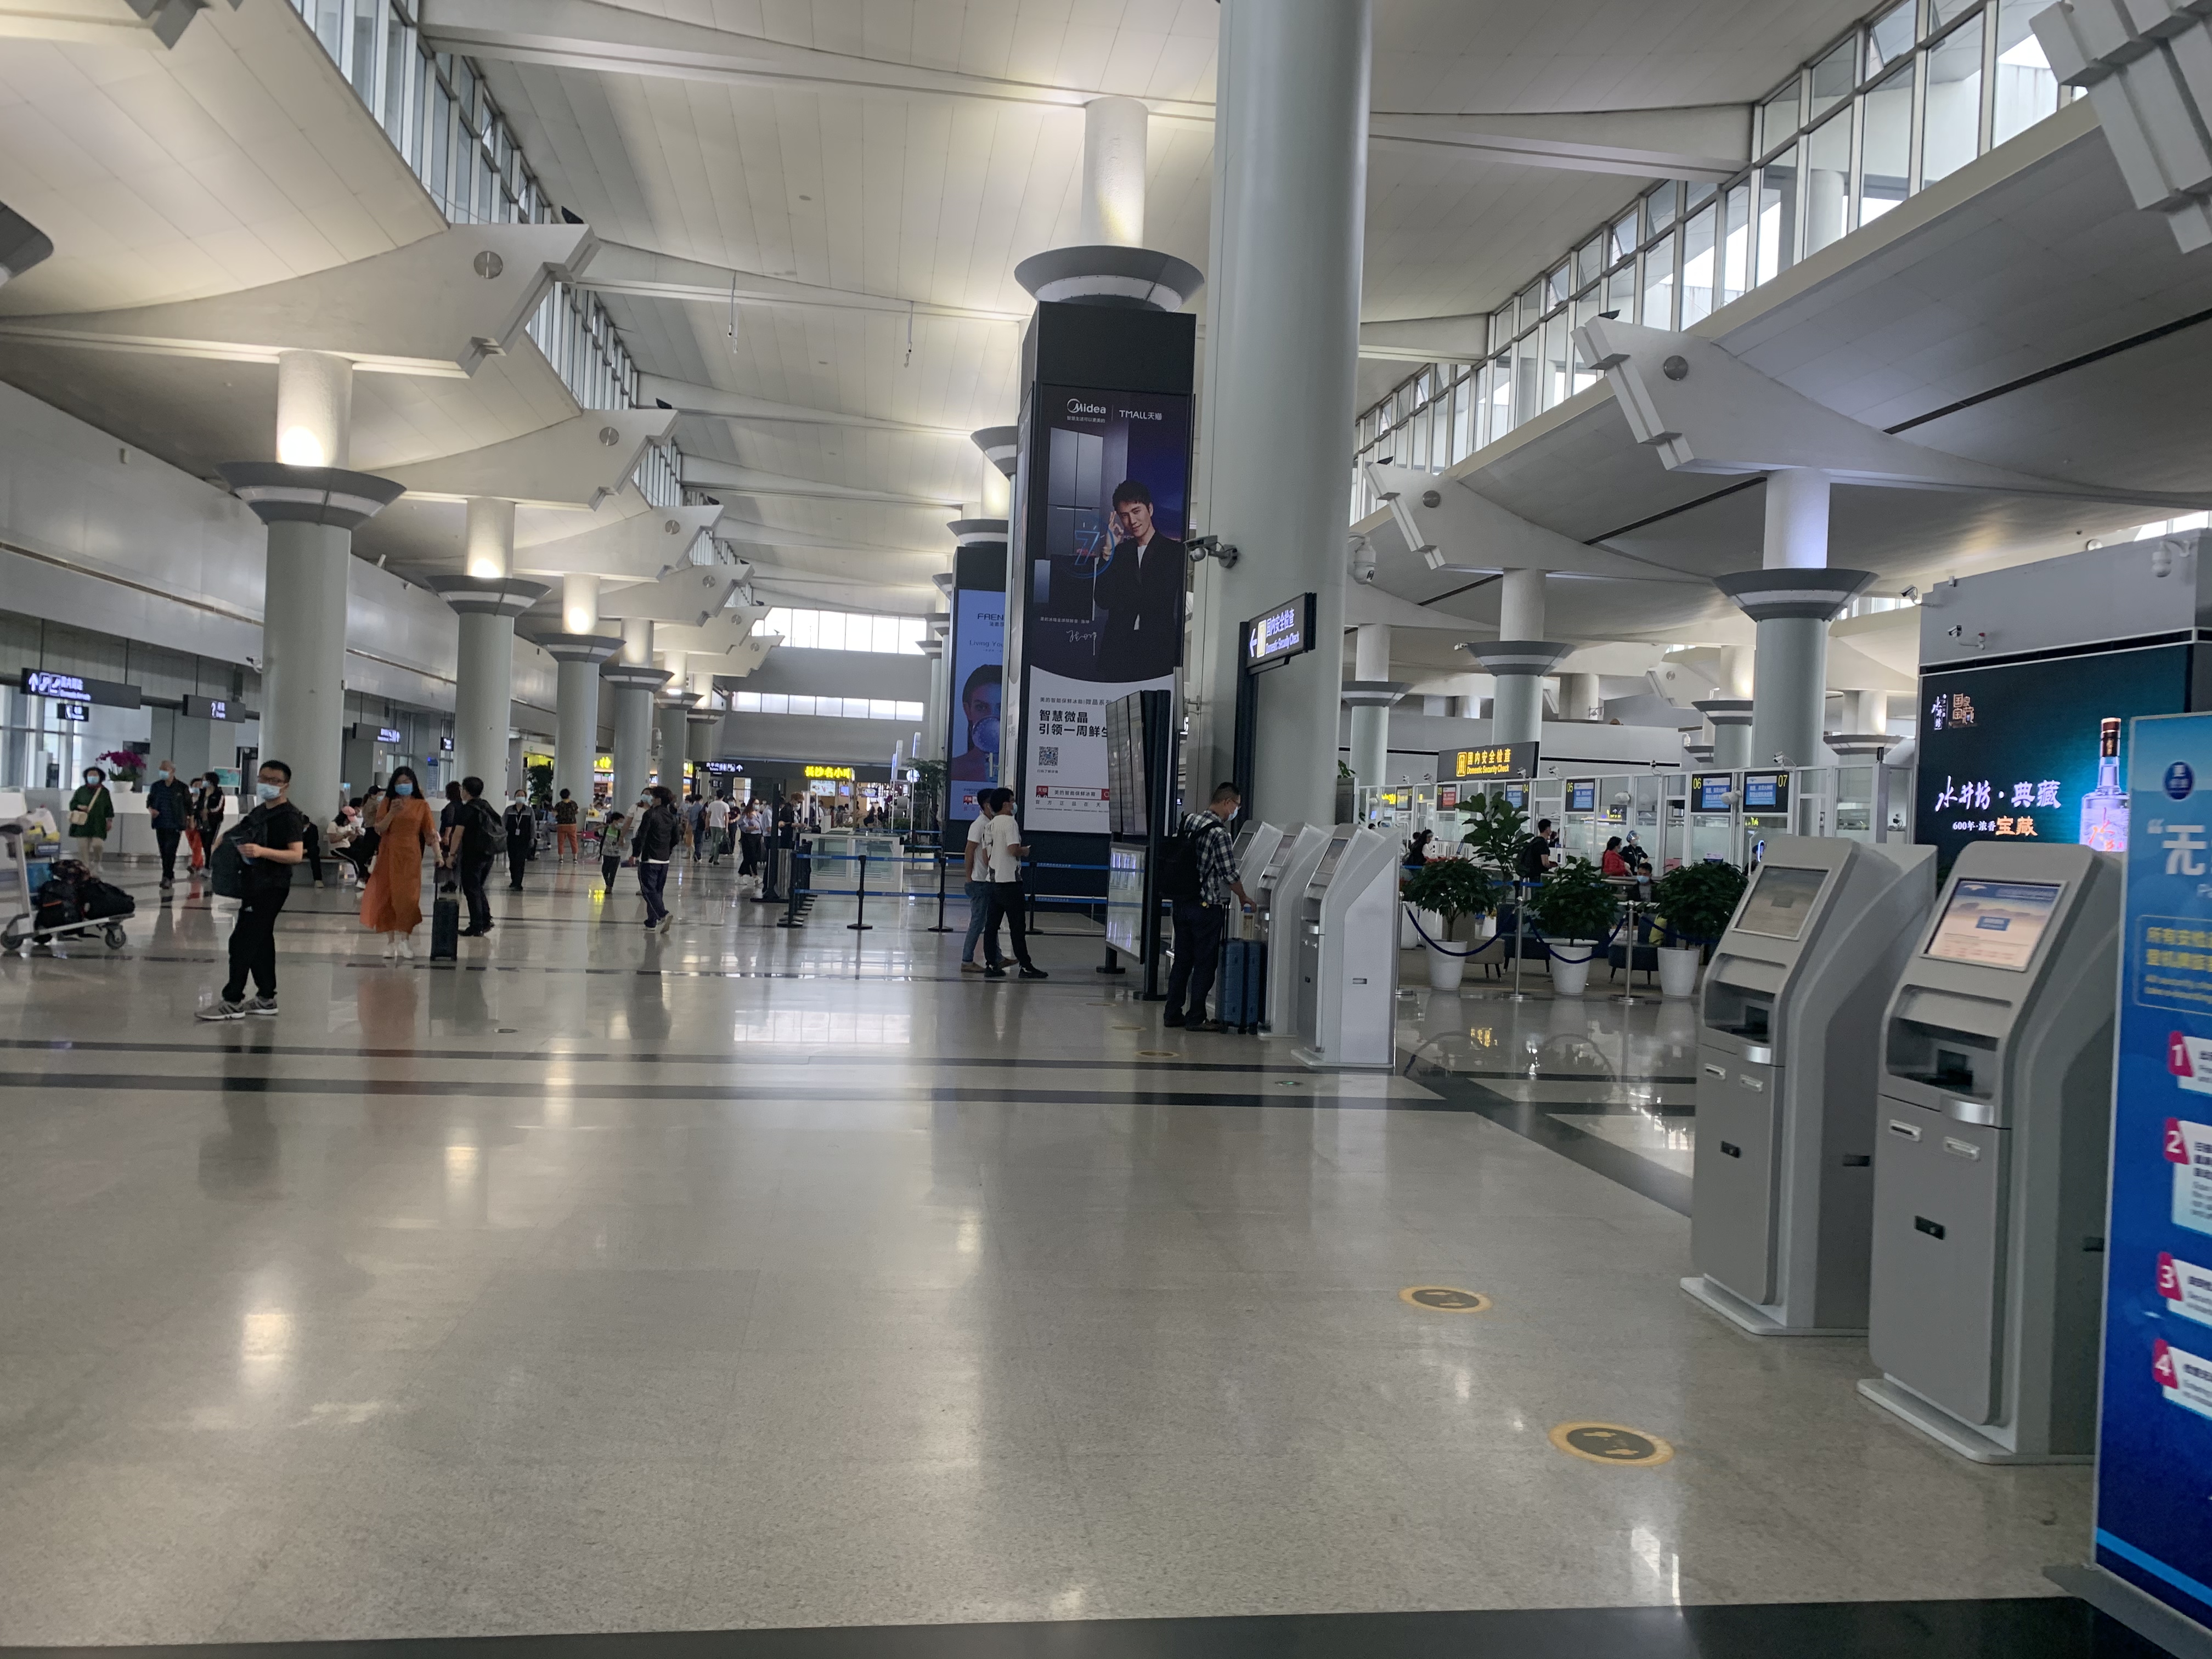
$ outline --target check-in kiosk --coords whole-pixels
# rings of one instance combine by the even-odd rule
[[[1918,951],[1908,959],[1884,1018],[1876,1152],[1869,1351],[1883,1376],[1860,1382],[1861,1392],[1961,1455],[1982,1462],[2087,1462],[2093,1454],[2123,860],[2078,846],[1972,842],[1962,849]]]
[[[1287,1036],[1298,1030],[1299,984],[1297,958],[1297,905],[1328,847],[1331,834],[1323,825],[1294,824],[1287,828],[1275,854],[1261,873],[1258,887],[1248,886],[1264,919],[1273,966],[1266,989],[1266,1025],[1270,1031]]]
[[[1232,855],[1238,877],[1249,893],[1257,896],[1259,880],[1286,837],[1282,828],[1261,821],[1245,824],[1235,839]]]
[[[1396,842],[1374,830],[1345,823],[1329,830],[1327,844],[1297,902],[1298,1032],[1308,1042],[1295,1052],[1300,1062],[1316,1068],[1391,1066],[1395,1064],[1395,1023],[1397,955],[1397,900],[1400,870]]]
[[[1878,1035],[1883,1011],[1905,959],[1919,941],[1935,889],[1932,848],[1774,836],[1706,969],[1701,1000],[1691,1250],[1697,1273],[1680,1281],[1685,1291],[1746,1330],[1762,1335],[1850,1334],[1867,1328]]]

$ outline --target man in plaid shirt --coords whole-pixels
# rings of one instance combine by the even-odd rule
[[[1224,781],[1215,787],[1208,810],[1186,813],[1179,830],[1192,843],[1199,878],[1197,900],[1173,902],[1174,965],[1170,976],[1164,1024],[1220,1030],[1218,1022],[1207,1023],[1205,1003],[1215,980],[1231,896],[1249,907],[1251,902],[1237,878],[1232,840],[1226,826],[1242,802],[1235,785]]]

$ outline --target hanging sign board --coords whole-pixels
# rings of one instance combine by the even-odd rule
[[[27,695],[101,706],[134,708],[142,706],[141,689],[138,685],[111,682],[65,673],[27,668],[22,673],[22,689]]]
[[[1439,754],[1437,775],[1439,781],[1478,781],[1532,777],[1537,763],[1538,745],[1534,741],[1449,750]]]
[[[1250,619],[1244,625],[1243,670],[1248,673],[1262,672],[1315,647],[1316,593],[1310,592],[1262,616]]]

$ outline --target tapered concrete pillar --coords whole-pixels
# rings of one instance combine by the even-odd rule
[[[1144,244],[1149,109],[1140,100],[1121,97],[1095,99],[1085,106],[1081,240],[1084,244],[1141,247]]]
[[[1575,672],[1559,676],[1559,718],[1565,721],[1589,723],[1601,721],[1603,718],[1603,702],[1601,677],[1594,673]]]
[[[1346,548],[1344,507],[1346,411],[1353,406],[1364,234],[1371,12],[1370,0],[1223,0],[1219,29],[1213,210],[1217,248],[1206,348],[1209,392],[1200,451],[1210,458],[1206,530],[1245,551],[1236,567],[1212,570],[1205,614],[1211,649],[1197,652],[1213,749],[1194,776],[1231,776],[1241,621],[1307,589],[1316,592],[1316,650],[1260,678],[1254,769],[1265,816],[1276,822],[1330,823],[1334,809]]]
[[[341,781],[348,594],[353,531],[404,492],[399,483],[348,470],[352,364],[344,357],[319,352],[285,352],[279,355],[275,462],[224,463],[218,470],[234,493],[259,516],[268,531],[263,629],[261,756],[285,762],[294,770],[289,798],[320,822],[337,810]]]
[[[1716,579],[1716,586],[1758,623],[1758,639],[1748,763],[1755,767],[1819,765],[1827,759],[1822,739],[1828,623],[1849,601],[1874,580],[1874,573],[1832,568],[1775,568],[1734,574]]]
[[[603,691],[611,698],[614,733],[614,777],[612,801],[617,809],[629,813],[647,784],[652,764],[653,693],[668,681],[669,672],[653,664],[653,622],[631,618],[622,623],[622,641],[618,653],[600,668]]]
[[[555,752],[555,793],[566,788],[578,802],[588,805],[592,798],[598,738],[600,666],[620,649],[620,636],[563,633],[538,635],[533,641],[553,656],[557,665],[556,736]]]
[[[1350,711],[1350,764],[1358,785],[1380,788],[1387,786],[1389,711],[1400,698],[1382,699],[1363,695],[1367,688],[1389,683],[1390,629],[1387,623],[1360,624],[1354,631],[1354,680],[1345,687],[1345,702]]]
[[[456,611],[460,623],[457,661],[454,761],[459,776],[482,779],[488,797],[504,793],[508,771],[515,619],[549,593],[548,585],[511,575],[515,504],[512,501],[477,497],[468,501],[464,574],[429,577],[428,584]]]
[[[694,707],[686,712],[686,758],[696,766],[716,759],[723,710],[709,708]]]
[[[1706,698],[1692,705],[1705,716],[1712,733],[1711,760],[1715,767],[1729,769],[1741,769],[1751,764],[1751,730],[1753,706],[1751,698]]]
[[[1544,711],[1543,679],[1572,647],[1571,644],[1547,641],[1542,637],[1547,623],[1544,570],[1517,568],[1503,572],[1500,586],[1499,638],[1494,641],[1466,642],[1462,645],[1495,680],[1492,739],[1495,744],[1540,741]]]
[[[684,772],[688,754],[689,712],[696,705],[688,691],[665,690],[655,696],[658,733],[656,770],[659,782],[671,789],[680,800],[685,793]]]

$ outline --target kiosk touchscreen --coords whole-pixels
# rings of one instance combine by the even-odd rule
[[[1680,1281],[1685,1291],[1747,1331],[1765,1335],[1847,1334],[1866,1329],[1878,1033],[1883,1008],[1905,957],[1919,939],[1934,893],[1934,849],[1926,847],[1772,836],[1705,974],[1701,999],[1691,1252],[1697,1273]]]
[[[1345,823],[1333,829],[1297,902],[1297,1030],[1308,1043],[1295,1052],[1301,1063],[1315,1067],[1394,1066],[1399,869],[1397,842],[1376,831]]]
[[[1270,1031],[1287,1035],[1298,1030],[1299,975],[1296,969],[1297,902],[1327,848],[1331,834],[1323,825],[1297,824],[1290,826],[1261,876],[1259,887],[1247,886],[1262,913],[1274,969],[1268,975],[1266,988],[1266,1025]]]
[[[2118,944],[2123,886],[2122,858],[2078,846],[1973,842],[1961,850],[1933,918],[1897,981],[1881,1030],[1869,1352],[1883,1376],[1860,1382],[1861,1392],[1954,1450],[1979,1462],[2087,1462],[2093,1454]]]
[[[1261,879],[1286,838],[1283,829],[1262,821],[1248,823],[1237,836],[1233,849],[1235,867],[1247,891],[1257,898]]]

